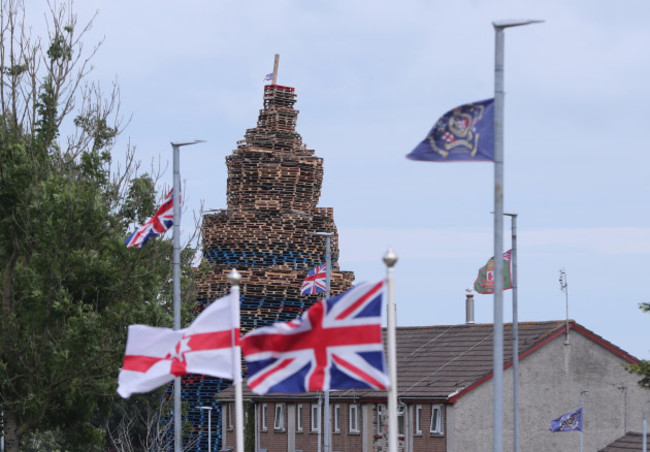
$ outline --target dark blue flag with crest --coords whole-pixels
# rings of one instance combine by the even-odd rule
[[[412,160],[431,161],[494,161],[494,98],[463,105],[448,112],[439,119],[427,136],[407,157]]]
[[[562,415],[558,418],[551,421],[550,424],[550,431],[555,432],[559,432],[582,431],[582,406],[580,408]]]

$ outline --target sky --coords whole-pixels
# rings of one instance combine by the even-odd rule
[[[73,5],[81,25],[97,14],[84,40],[88,48],[102,40],[88,77],[108,89],[114,81],[120,86],[121,114],[128,124],[114,147],[114,159],[122,158],[130,142],[145,172],[152,164],[162,166],[161,188],[172,184],[172,141],[203,139],[206,143],[182,149],[179,169],[185,184],[184,232],[202,209],[226,209],[226,156],[232,153],[248,128],[255,127],[262,99],[265,74],[272,71],[274,54],[280,54],[278,84],[296,87],[299,131],[305,144],[324,160],[325,175],[319,207],[333,207],[340,240],[340,269],[354,271],[357,282],[382,278],[387,272],[381,258],[390,246],[399,257],[395,269],[395,297],[399,326],[457,324],[465,322],[465,293],[493,252],[494,169],[490,162],[450,163],[414,162],[404,157],[425,137],[438,117],[456,106],[494,96],[494,21],[508,19],[540,19],[546,22],[505,31],[504,210],[517,214],[519,321],[562,320],[568,316],[638,358],[650,359],[650,315],[640,312],[638,303],[650,301],[647,290],[650,250],[650,145],[644,141],[650,117],[650,28],[647,24],[650,6],[646,0],[609,1],[591,0],[529,2],[502,0],[375,0],[308,2],[294,0],[260,1],[82,0]],[[479,323],[493,323],[493,296],[476,294],[476,318]],[[28,2],[27,14],[36,32],[41,30],[46,1]],[[504,322],[512,321],[511,290],[504,292]],[[504,250],[510,247],[510,218],[504,219]],[[567,272],[568,294],[560,290],[559,270]]]

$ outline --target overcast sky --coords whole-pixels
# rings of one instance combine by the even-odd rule
[[[551,0],[536,2],[479,0],[331,1],[258,1],[82,0],[75,4],[81,23],[99,13],[86,40],[88,46],[104,38],[90,77],[107,87],[116,80],[121,88],[121,110],[131,120],[114,151],[118,160],[129,142],[137,146],[137,157],[147,163],[156,158],[169,168],[160,182],[171,185],[171,141],[201,138],[208,142],[183,150],[180,170],[186,183],[186,228],[193,210],[226,208],[226,159],[248,128],[254,127],[262,104],[263,76],[272,70],[274,53],[281,54],[278,83],[297,88],[298,130],[307,146],[324,158],[325,178],[319,206],[333,207],[341,245],[340,268],[356,272],[357,281],[380,278],[386,273],[381,258],[390,245],[400,257],[395,269],[398,325],[456,324],[465,322],[464,293],[493,252],[493,164],[413,162],[405,158],[443,113],[463,103],[494,97],[494,20],[517,18],[543,19],[545,23],[505,31],[505,211],[518,213],[519,321],[565,319],[565,296],[558,283],[560,268],[567,270],[569,317],[639,358],[650,359],[650,316],[639,311],[638,303],[650,301],[647,290],[650,252],[650,146],[647,142],[650,68],[650,5],[647,1]],[[476,321],[492,323],[492,296],[476,295]],[[37,24],[42,17],[44,1],[30,2],[28,13]],[[511,321],[511,290],[504,293],[504,321]],[[505,219],[505,250],[510,247],[510,221]]]

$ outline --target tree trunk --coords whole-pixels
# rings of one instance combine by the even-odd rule
[[[5,424],[4,425],[4,440],[5,452],[19,452],[19,446],[18,427],[16,421],[15,413],[11,412],[4,412],[3,416]]]

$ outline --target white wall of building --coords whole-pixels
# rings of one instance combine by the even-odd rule
[[[549,431],[550,420],[579,407],[580,393],[583,389],[590,391],[583,396],[584,422],[583,438],[585,451],[596,451],[625,434],[625,430],[641,432],[643,405],[650,397],[650,391],[641,389],[637,384],[639,377],[626,371],[621,358],[575,331],[571,331],[570,344],[566,346],[563,334],[520,361],[519,418],[520,452],[555,451],[566,452],[579,450],[580,432],[554,433]],[[448,437],[454,439],[448,443],[448,452],[476,451],[492,451],[492,441],[493,385],[491,380],[459,398],[455,405],[448,407]],[[513,413],[512,366],[504,372],[504,432],[503,437],[504,451],[513,451]]]

